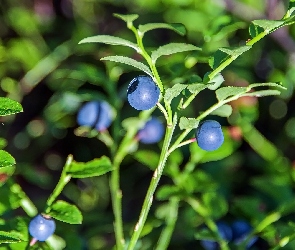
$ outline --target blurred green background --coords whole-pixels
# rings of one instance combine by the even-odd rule
[[[202,76],[211,69],[208,65],[209,58],[219,47],[244,45],[249,38],[248,27],[251,20],[258,19],[279,19],[284,15],[288,1],[223,0],[52,0],[2,0],[0,6],[0,94],[23,103],[24,112],[18,115],[1,118],[0,136],[7,139],[7,149],[16,159],[18,167],[14,177],[38,208],[42,209],[48,196],[57,182],[63,165],[68,154],[73,154],[76,161],[87,161],[109,153],[104,144],[95,138],[80,137],[75,135],[77,110],[84,101],[95,99],[105,99],[114,103],[107,95],[106,84],[117,84],[118,91],[124,100],[127,83],[140,73],[130,67],[114,64],[105,64],[98,59],[107,55],[126,55],[141,60],[131,49],[95,44],[77,45],[84,37],[102,34],[114,35],[135,41],[134,37],[122,21],[113,17],[113,13],[137,13],[140,17],[135,21],[135,25],[154,22],[183,23],[187,29],[187,35],[183,37],[167,30],[155,30],[146,35],[144,42],[149,51],[168,42],[188,42],[202,48],[202,52],[178,54],[159,60],[159,71],[166,86],[189,81],[196,75]],[[282,215],[276,222],[259,234],[260,238],[255,245],[256,249],[266,249],[277,244],[284,235],[291,235],[295,227],[287,223],[294,220],[295,140],[294,96],[295,74],[295,25],[278,30],[266,37],[222,72],[227,85],[243,86],[258,82],[282,82],[287,89],[279,97],[253,98],[244,98],[232,103],[235,113],[228,119],[220,118],[229,142],[219,154],[200,156],[195,176],[190,178],[192,193],[197,197],[205,197],[207,190],[216,192],[226,204],[223,212],[215,218],[230,221],[240,218],[247,220],[254,226],[274,211],[280,211]],[[83,211],[84,223],[80,227],[58,223],[56,234],[65,239],[68,249],[111,249],[114,243],[113,220],[107,176],[69,182],[61,197],[76,204]],[[123,216],[126,234],[130,233],[138,216],[152,173],[143,163],[142,156],[136,153],[124,160],[122,168]],[[191,207],[183,202],[172,240],[170,249],[196,249],[199,245],[195,235],[202,221]],[[156,201],[144,232],[149,236],[143,238],[139,249],[152,249],[161,230],[165,200],[159,193],[160,201]],[[202,92],[187,112],[197,114],[215,102],[214,93]],[[184,156],[175,156],[181,170],[189,158],[189,153],[196,154],[200,153],[193,145],[178,151]],[[159,145],[147,146],[139,145],[139,152],[146,153],[146,158],[151,159],[150,151],[159,153]],[[130,116],[137,116],[137,112],[124,103],[122,107],[121,120]],[[172,185],[171,179],[164,175],[161,184]],[[291,241],[284,249],[295,249],[295,245]],[[24,214],[21,209],[4,215]],[[124,136],[123,128],[118,136]],[[216,158],[221,161],[211,161]]]

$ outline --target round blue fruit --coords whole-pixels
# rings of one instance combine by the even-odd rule
[[[112,110],[110,106],[107,102],[103,101],[91,101],[86,103],[82,106],[78,112],[77,117],[77,122],[79,126],[87,126],[92,127],[100,131],[102,131],[106,129],[111,125],[113,118],[112,114]]]
[[[197,142],[200,148],[207,151],[212,151],[217,149],[223,144],[224,140],[223,131],[222,133],[221,125],[216,121],[212,120],[208,120],[203,122],[202,122],[198,128],[197,127],[196,136]]]
[[[127,90],[127,98],[130,105],[137,110],[147,110],[153,108],[157,103],[159,99],[160,94],[160,90],[158,86],[156,84],[151,77],[145,76],[139,76],[135,78],[134,78],[130,83]]]
[[[150,144],[159,142],[162,138],[164,134],[164,127],[162,123],[157,118],[153,117],[151,119],[147,121],[145,125],[138,133],[138,137],[139,141],[145,144]]]
[[[221,238],[229,242],[232,240],[232,231],[231,227],[227,224],[223,222],[218,222],[216,223],[218,230],[218,232]],[[215,250],[219,249],[218,243],[214,241],[206,240],[201,240],[201,245],[202,245],[204,249],[209,250]]]
[[[31,236],[39,241],[44,241],[48,239],[54,232],[56,227],[54,220],[50,218],[46,218],[40,214],[39,214],[30,221],[29,226],[29,232]]]
[[[234,221],[231,226],[233,234],[233,242],[237,245],[243,244],[244,240],[245,241],[252,229],[251,225],[245,221],[241,220],[236,220],[238,221]],[[246,247],[249,248],[256,242],[258,238],[255,236],[253,236],[248,242]]]

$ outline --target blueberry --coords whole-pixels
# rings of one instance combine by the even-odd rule
[[[239,245],[243,243],[249,234],[252,230],[252,228],[250,224],[245,221],[241,220],[236,220],[238,221],[233,222],[231,226],[233,233],[233,242],[237,245]],[[255,236],[249,240],[247,246],[245,247],[249,248],[257,241],[257,237]]]
[[[79,126],[89,126],[94,128],[100,131],[107,129],[110,125],[112,121],[113,116],[112,115],[112,110],[110,106],[107,102],[103,101],[93,101],[85,103],[78,112],[77,117],[77,122]]]
[[[30,221],[29,226],[29,232],[32,237],[39,241],[44,241],[48,238],[54,233],[56,226],[54,220],[50,218],[45,218],[43,215],[39,214]]]
[[[223,131],[222,133],[221,125],[216,121],[212,120],[208,120],[203,122],[202,122],[198,128],[197,127],[196,136],[197,142],[200,148],[207,151],[212,151],[217,149],[223,144],[224,140]]]
[[[153,117],[151,119],[147,121],[145,125],[138,133],[138,137],[139,141],[145,144],[150,144],[159,142],[162,138],[164,134],[164,127],[163,125],[157,118]]]
[[[134,78],[130,83],[127,90],[127,98],[130,105],[134,108],[138,110],[146,110],[150,109],[154,107],[158,101],[160,94],[160,90],[158,86],[156,84],[151,77],[145,76],[139,76],[135,78]]]
[[[232,230],[230,226],[223,222],[218,222],[216,223],[218,230],[218,232],[221,238],[227,241],[231,241],[232,239]],[[215,250],[220,249],[217,247],[219,247],[217,242],[209,240],[201,240],[201,245],[202,245],[204,249],[209,250]]]

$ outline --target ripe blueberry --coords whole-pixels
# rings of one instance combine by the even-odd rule
[[[79,126],[88,126],[93,127],[98,130],[101,131],[107,129],[110,125],[112,121],[113,117],[111,108],[109,104],[107,102],[103,101],[93,101],[85,103],[78,112],[77,117],[77,122]]]
[[[156,84],[151,77],[145,76],[139,76],[135,78],[134,78],[130,83],[127,90],[127,98],[130,105],[134,108],[138,110],[146,110],[150,109],[154,107],[158,101],[160,94],[160,90],[158,86]]]
[[[196,136],[197,142],[200,148],[207,151],[212,151],[217,149],[223,144],[224,138],[221,126],[217,121],[212,120],[208,120],[203,122],[202,122],[198,128],[197,127]]]
[[[44,241],[48,238],[54,233],[56,226],[54,220],[50,218],[45,218],[43,215],[39,214],[30,221],[29,226],[29,232],[32,237],[39,241]]]
[[[238,221],[234,221],[231,226],[233,234],[233,242],[237,245],[239,245],[243,243],[249,234],[252,230],[252,227],[246,221],[240,220],[236,220]],[[257,240],[257,239],[256,235],[249,240],[247,245],[247,249],[251,247]]]
[[[151,119],[147,121],[144,127],[139,131],[137,136],[138,136],[139,141],[145,144],[149,144],[156,143],[161,140],[164,134],[164,127],[163,125],[157,118],[153,117]]]
[[[223,222],[218,222],[216,223],[218,230],[218,234],[219,232],[220,237],[227,241],[231,241],[232,239],[232,230],[230,226]],[[218,243],[214,241],[208,240],[201,240],[201,245],[205,248],[203,249],[210,250],[215,250],[219,249],[218,247]]]

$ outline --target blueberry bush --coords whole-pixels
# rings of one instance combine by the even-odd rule
[[[295,1],[222,1],[139,1],[120,1],[106,0],[101,2],[77,0],[22,2],[6,0],[1,6],[0,75],[0,112],[2,128],[0,140],[0,249],[115,249],[119,250],[148,249],[295,249],[294,147],[295,143],[293,110],[294,96],[294,57],[295,53],[294,22]]]

